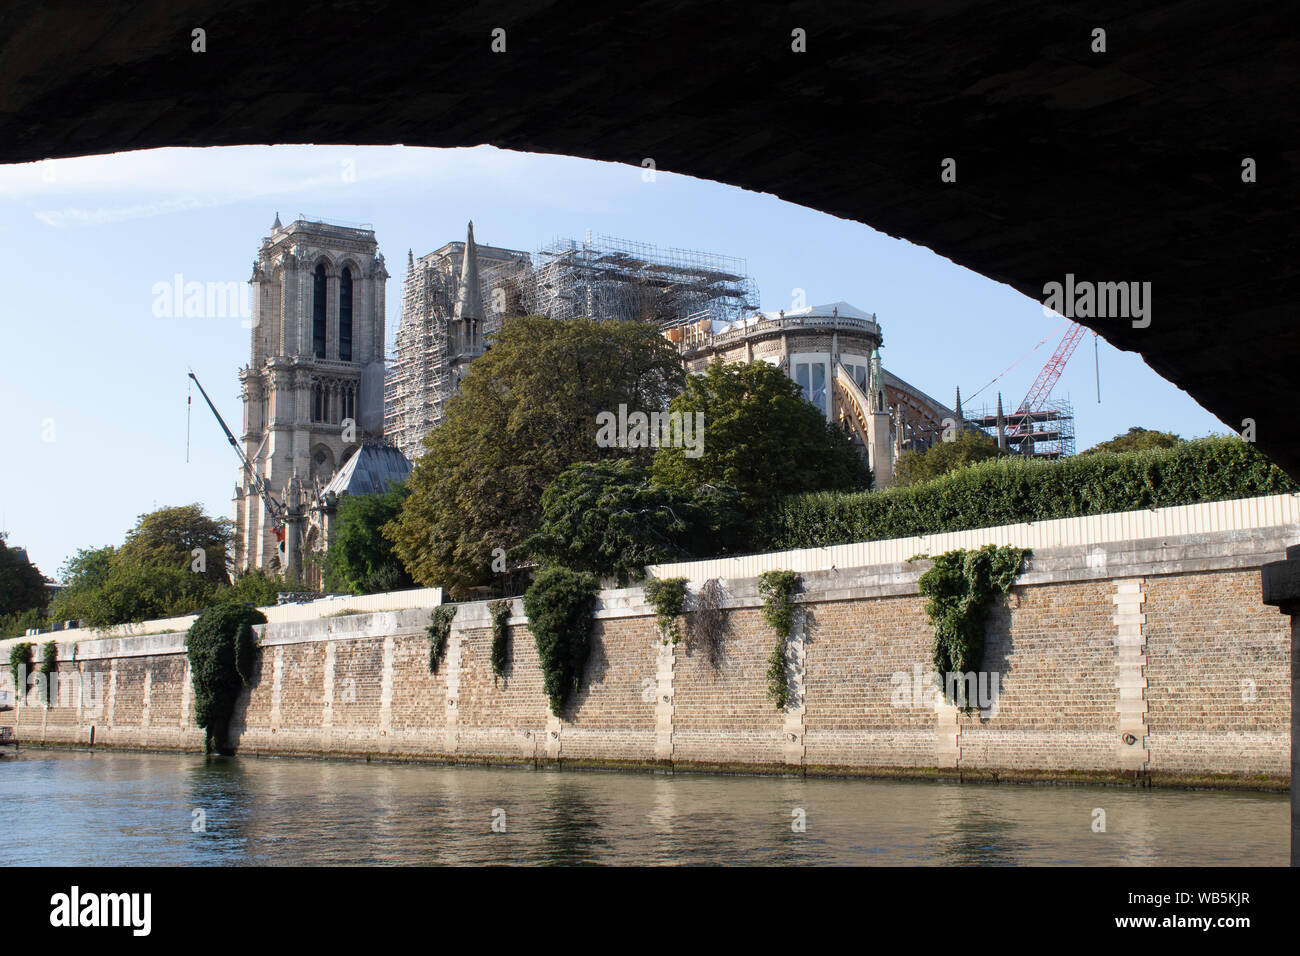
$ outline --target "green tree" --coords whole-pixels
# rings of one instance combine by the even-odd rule
[[[85,595],[78,607],[79,619],[86,625],[99,628],[120,624],[192,613],[210,605],[216,591],[204,577],[189,570],[162,564],[150,564],[124,558],[118,555],[105,582]]]
[[[996,440],[983,433],[963,429],[957,432],[952,441],[940,441],[924,451],[908,450],[899,455],[895,464],[894,484],[906,486],[924,483],[977,462],[998,457],[999,452]]]
[[[198,503],[182,506],[166,507],[140,516],[135,528],[129,532],[121,549],[122,558],[142,564],[156,564],[190,570],[197,558],[195,552],[201,552],[203,569],[198,573],[213,585],[230,583],[226,564],[227,549],[233,533],[232,522],[228,519],[215,519],[207,516]]]
[[[88,620],[99,590],[107,581],[118,550],[111,545],[98,548],[82,548],[64,562],[60,569],[60,579],[64,588],[52,599],[50,611],[52,619],[56,621],[77,620]]]
[[[397,484],[385,495],[346,495],[340,498],[323,567],[325,588],[332,591],[345,591],[355,594],[365,594],[412,587],[414,582],[395,554],[391,543],[381,533],[381,528],[400,514],[403,503],[409,493],[403,485]]]
[[[687,489],[708,485],[735,488],[745,509],[758,512],[785,494],[830,489],[863,489],[870,486],[870,475],[844,431],[826,422],[824,414],[804,399],[800,388],[779,369],[761,360],[746,364],[712,364],[704,375],[691,376],[684,391],[671,402],[671,411],[688,415],[703,413],[703,448],[697,458],[686,454],[691,448],[661,447],[655,455],[652,472],[653,481],[666,486]]]
[[[281,579],[257,569],[253,569],[239,575],[230,587],[220,588],[212,595],[210,606],[221,604],[243,604],[255,607],[275,606],[279,592],[289,589]]]
[[[686,558],[702,549],[710,554],[725,549],[728,534],[742,522],[735,495],[727,489],[674,489],[651,483],[647,471],[628,458],[612,461],[579,463],[566,469],[547,487],[542,497],[540,526],[511,556],[543,562],[553,562],[598,575],[614,575],[623,583],[640,576],[647,564]]]
[[[7,615],[0,615],[0,640],[23,636],[28,629],[48,627],[49,621],[44,612],[37,608],[30,608],[25,611],[19,613]]]
[[[1140,451],[1155,448],[1171,448],[1184,443],[1184,439],[1173,433],[1150,430],[1134,425],[1125,433],[1091,447],[1079,454],[1085,455],[1099,453],[1114,453]]]
[[[598,414],[617,413],[620,405],[647,412],[663,410],[685,377],[678,354],[655,327],[645,323],[517,317],[508,320],[447,405],[443,423],[424,440],[428,452],[419,459],[407,483],[410,493],[399,516],[383,528],[408,573],[420,584],[445,587],[454,598],[491,579],[494,549],[510,550],[537,528],[542,491],[566,468],[576,462],[626,456],[648,461],[651,449],[604,448],[597,444]]]
[[[48,593],[44,577],[20,549],[8,547],[4,533],[0,531],[0,616],[17,615],[32,609],[44,611],[48,603]]]

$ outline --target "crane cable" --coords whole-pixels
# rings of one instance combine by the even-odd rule
[[[186,434],[186,463],[190,463],[190,427],[192,399],[192,381],[187,382],[187,412],[186,417],[187,421]]]
[[[1094,350],[1096,378],[1097,400],[1099,405],[1101,402],[1100,382],[1099,373],[1099,356],[1098,333],[1094,331]]]
[[[1056,329],[1000,373],[978,390],[970,395],[966,400],[968,402],[1004,376],[1026,358],[1048,341],[1053,338],[1071,321],[1067,317]]]

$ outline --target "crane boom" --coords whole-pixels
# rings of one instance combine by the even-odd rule
[[[1011,417],[1022,416],[1013,422],[1008,429],[1008,435],[1014,435],[1029,428],[1028,415],[1041,410],[1049,395],[1059,380],[1066,364],[1078,346],[1086,330],[1085,327],[1075,322],[1071,322],[1055,351],[1045,364],[1027,394]]]
[[[278,524],[283,524],[285,516],[285,508],[271,493],[248,459],[235,436],[231,431],[192,370],[188,376],[194,381],[240,460],[244,470],[252,487],[261,497],[267,508]]]

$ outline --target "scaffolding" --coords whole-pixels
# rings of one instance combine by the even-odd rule
[[[574,239],[558,240],[534,255],[530,280],[525,289],[525,304],[530,312],[561,320],[582,316],[600,319],[649,321],[665,329],[709,318],[727,323],[758,309],[758,290],[741,259],[676,248],[662,248],[651,244],[602,235],[580,241]]]
[[[758,291],[740,259],[603,236],[557,241],[533,254],[481,245],[476,246],[484,315],[483,336],[489,341],[507,316],[529,314],[564,320],[580,317],[651,322],[664,329],[711,319],[727,323],[758,309]],[[425,434],[442,423],[446,402],[455,391],[449,325],[453,316],[465,245],[457,241],[408,264],[401,315],[385,389],[385,430],[409,459],[421,455]]]
[[[1012,453],[1042,458],[1057,459],[1074,456],[1075,452],[1074,416],[1072,406],[1068,399],[1046,400],[1037,410],[1031,412],[1017,411],[1003,414],[1003,421],[1008,449]],[[986,407],[977,414],[963,416],[965,421],[978,427],[996,441],[998,434],[998,415]]]

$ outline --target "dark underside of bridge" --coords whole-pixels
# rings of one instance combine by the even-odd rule
[[[444,147],[480,144],[641,164],[763,191],[903,237],[1038,300],[1049,281],[1151,282],[1151,325],[1137,329],[1129,319],[1080,319],[1121,349],[1133,350],[1235,430],[1254,419],[1259,445],[1300,478],[1300,430],[1294,422],[1292,392],[1300,344],[1293,234],[1297,161],[1294,66],[1300,59],[1292,6],[1199,0],[1148,4],[1029,2],[825,2],[813,4],[517,1],[403,6],[372,2],[308,5],[246,0],[50,4],[44,0],[9,0],[0,11],[0,163],[155,147],[282,143],[406,144]],[[191,53],[192,29],[205,29],[207,53]],[[506,30],[506,53],[491,52],[492,30]],[[807,53],[791,51],[794,29],[806,30]],[[956,182],[941,181],[941,162],[956,159]],[[1091,52],[1095,28],[1105,29],[1106,52]],[[1257,182],[1242,182],[1245,159],[1255,160]]]

